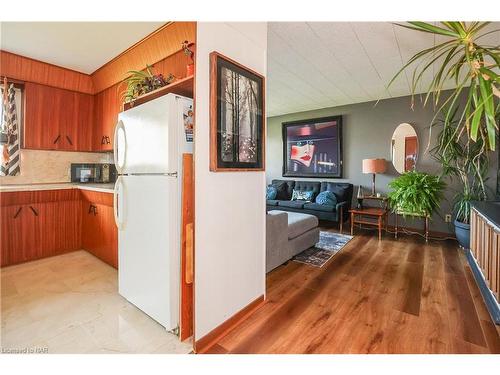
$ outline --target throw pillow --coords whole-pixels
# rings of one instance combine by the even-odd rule
[[[322,191],[316,198],[316,203],[321,205],[325,205],[334,206],[337,204],[337,199],[335,195],[335,194],[330,191]]]
[[[314,193],[313,191],[304,191],[296,190],[294,189],[293,191],[291,200],[294,201],[308,201],[308,202],[312,201]]]
[[[277,190],[277,194],[275,199],[280,200],[289,200],[290,198],[289,194],[288,193],[288,187],[286,183],[287,182],[281,181],[279,182],[271,185],[274,186]]]
[[[266,191],[266,199],[268,200],[272,200],[276,199],[276,198],[278,191],[276,187],[271,185],[268,185]]]

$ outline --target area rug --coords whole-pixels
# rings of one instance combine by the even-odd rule
[[[303,251],[294,257],[293,260],[297,262],[302,263],[321,268],[324,264],[344,247],[353,237],[349,235],[345,235],[331,232],[320,231],[320,237],[319,241],[315,246]]]

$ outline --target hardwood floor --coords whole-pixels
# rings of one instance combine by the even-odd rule
[[[452,241],[431,241],[427,244],[416,237],[403,236],[396,241],[387,235],[379,243],[374,232],[365,232],[357,235],[321,269],[290,261],[267,275],[267,303],[223,338],[208,351],[213,354],[232,353],[500,353],[499,331],[490,318],[462,251]]]

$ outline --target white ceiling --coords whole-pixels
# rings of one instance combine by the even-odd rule
[[[88,74],[93,72],[131,46],[166,23],[164,22],[0,22],[0,48],[4,50]]]
[[[270,22],[268,29],[267,116],[274,116],[283,114],[408,95],[410,94],[411,70],[399,77],[387,91],[385,87],[395,74],[414,54],[439,42],[440,38],[435,40],[432,34],[415,31],[386,22]],[[485,44],[500,45],[500,31],[481,39]],[[500,22],[495,22],[487,27],[486,31],[500,28]],[[424,81],[428,83],[431,70]],[[425,92],[425,86],[418,91]],[[447,86],[452,87],[452,82]]]

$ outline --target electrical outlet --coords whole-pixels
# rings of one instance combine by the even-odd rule
[[[445,217],[445,222],[449,223],[450,221],[451,223],[451,216],[452,218],[451,214],[446,214]]]

